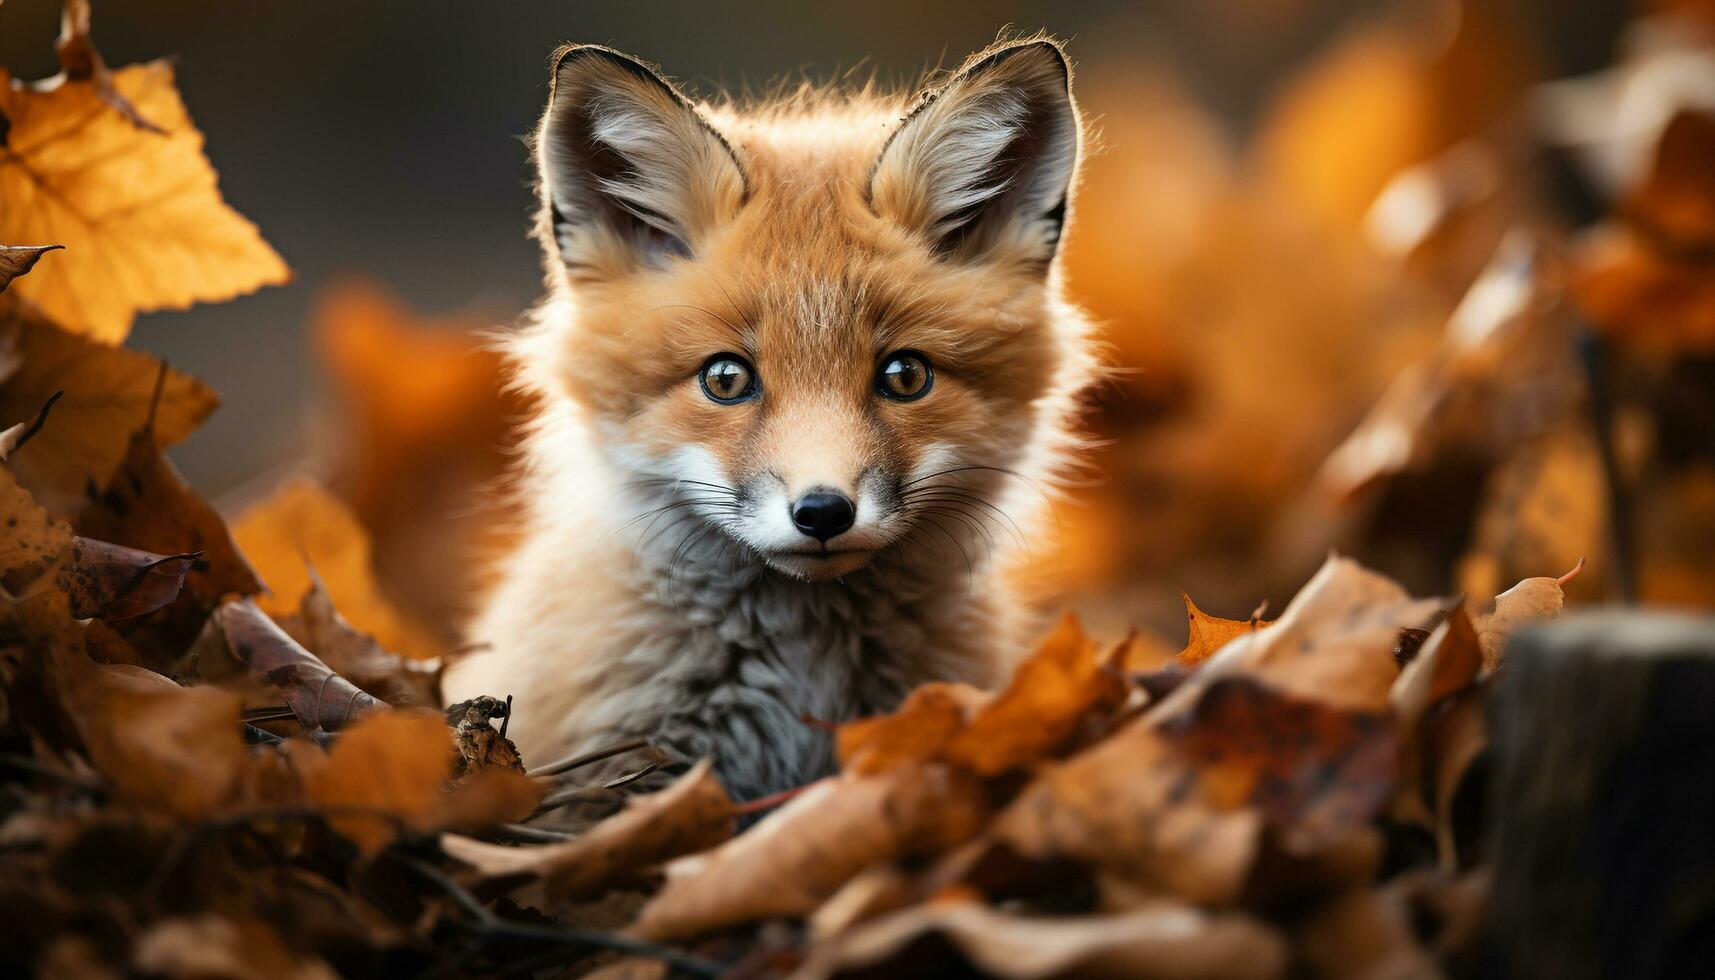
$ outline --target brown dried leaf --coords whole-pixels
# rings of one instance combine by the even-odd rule
[[[254,571],[240,554],[225,523],[217,511],[187,484],[158,446],[152,424],[146,424],[132,436],[123,461],[75,521],[79,534],[162,554],[199,553],[200,561],[186,579],[187,591],[206,607],[212,607],[228,594],[251,595],[263,588]]]
[[[331,669],[367,692],[395,707],[439,707],[441,703],[439,685],[442,668],[441,659],[413,659],[401,657],[387,651],[370,635],[358,631],[336,609],[324,583],[311,568],[311,587],[300,599],[297,616],[273,617],[284,630]]]
[[[733,836],[735,825],[733,804],[705,759],[666,789],[650,795],[632,798],[622,812],[601,822],[577,838],[558,844],[529,847],[505,847],[450,835],[442,837],[441,848],[452,857],[474,868],[483,880],[515,884],[540,879],[552,899],[577,901],[597,897],[609,888],[633,878],[667,860],[713,847]]]
[[[955,735],[964,728],[974,704],[984,698],[979,692],[953,684],[929,683],[917,687],[893,713],[843,724],[836,730],[836,752],[842,769],[862,776],[884,772],[898,765],[920,762],[941,753]]]
[[[71,528],[38,505],[29,492],[18,485],[9,469],[0,468],[0,519],[5,523],[5,534],[0,536],[0,584],[15,594],[42,574],[59,556],[70,548],[72,539]]]
[[[192,376],[164,368],[160,361],[138,350],[111,347],[65,332],[42,317],[0,301],[0,419],[32,418],[59,389],[64,391],[42,430],[8,460],[20,483],[30,489],[46,509],[71,514],[84,505],[88,488],[106,483],[125,458],[133,434],[152,420],[157,444],[165,449],[186,438],[220,403],[213,391]]]
[[[75,537],[56,574],[56,585],[69,596],[71,613],[76,619],[98,618],[110,624],[145,615],[174,601],[178,596],[188,573],[200,558],[200,554],[161,555],[79,536]]]
[[[240,735],[240,699],[236,694],[208,687],[182,688],[166,678],[141,669],[97,665],[81,649],[57,647],[48,654],[49,685],[94,766],[105,777],[120,800],[144,806],[157,807],[184,818],[209,817],[238,801],[248,751]]]
[[[11,125],[0,155],[0,197],[9,205],[0,215],[0,240],[60,242],[68,255],[17,281],[12,289],[69,329],[111,345],[124,340],[136,311],[186,307],[193,302],[222,300],[288,279],[288,269],[250,223],[220,200],[215,174],[202,153],[203,136],[193,127],[176,89],[171,64],[161,61],[94,73],[86,80],[63,76],[39,87],[22,85],[0,72],[0,111]],[[138,127],[136,120],[147,119],[159,132]],[[129,118],[113,105],[134,106]]]
[[[838,754],[846,770],[862,774],[881,772],[897,764],[938,760],[987,778],[1033,764],[1062,748],[1082,727],[1123,702],[1128,688],[1114,667],[1098,659],[1095,646],[1074,617],[1069,614],[1019,666],[1006,689],[991,698],[959,685],[932,684],[918,688],[894,714],[842,725],[837,736]]]
[[[945,759],[986,778],[1032,765],[1065,746],[1076,734],[1080,726],[1107,709],[1117,708],[1126,699],[1127,687],[1118,673],[1107,664],[1098,661],[1095,645],[1070,613],[1021,665],[1006,689],[976,712],[970,723],[948,744]]]
[[[214,615],[235,657],[265,675],[279,690],[303,726],[310,731],[335,731],[346,727],[361,716],[385,708],[385,704],[337,674],[290,637],[249,599],[238,599],[223,605]]]
[[[1187,686],[1193,688],[1237,672],[1247,673],[1291,695],[1360,711],[1377,711],[1387,707],[1389,692],[1400,671],[1393,655],[1400,629],[1421,627],[1439,610],[1438,600],[1414,600],[1394,582],[1347,559],[1332,555],[1296,596],[1272,629],[1238,637],[1202,666]],[[1181,690],[1172,697],[1193,699],[1198,695]]]
[[[309,480],[296,480],[284,486],[266,500],[244,512],[234,523],[234,535],[242,550],[270,585],[272,592],[256,600],[263,609],[283,620],[298,612],[301,598],[312,590],[311,565],[324,584],[328,597],[355,629],[373,637],[383,649],[415,660],[439,657],[442,646],[420,626],[404,615],[382,594],[374,576],[367,533],[346,504]]]
[[[63,249],[63,245],[23,246],[0,245],[0,292],[4,292],[8,285],[15,279],[28,273],[44,253],[58,249]]]
[[[336,980],[337,973],[320,958],[298,956],[288,949],[275,929],[260,919],[228,917],[209,911],[203,914],[160,920],[137,937],[132,952],[132,967],[142,974],[184,980]]]
[[[1505,592],[1495,597],[1493,610],[1473,618],[1480,645],[1485,672],[1491,672],[1501,664],[1506,642],[1514,631],[1529,623],[1558,616],[1565,604],[1564,583],[1576,576],[1583,567],[1582,561],[1562,578],[1538,577],[1524,579]]]
[[[1197,774],[1199,792],[1216,805],[1254,807],[1270,825],[1280,830],[1288,851],[1305,852],[1332,842],[1368,822],[1390,796],[1394,781],[1395,736],[1392,718],[1385,712],[1364,713],[1344,711],[1282,695],[1251,679],[1235,676],[1210,685],[1191,713],[1166,719],[1158,730],[1185,755]]]
[[[325,755],[311,752],[293,754],[303,773],[305,792],[312,803],[331,809],[330,824],[370,855],[390,843],[403,827],[424,833],[452,827],[470,830],[523,817],[541,800],[536,784],[519,773],[502,770],[481,770],[447,788],[454,761],[451,732],[440,713],[420,709],[372,712],[341,733]]]
[[[914,964],[912,954],[930,934],[943,938],[983,975],[1020,980],[1060,976],[1132,978],[1147,977],[1163,980],[1259,980],[1284,976],[1290,960],[1287,942],[1268,925],[1239,913],[1209,914],[1187,905],[1165,901],[1122,914],[1045,918],[1008,914],[972,902],[946,902],[918,906],[863,924],[814,948],[795,979],[810,980]]]
[[[753,828],[710,853],[687,858],[668,866],[668,883],[641,912],[631,931],[651,939],[671,939],[750,921],[811,913],[863,869],[907,856],[934,854],[975,834],[988,817],[988,803],[980,785],[971,776],[943,766],[898,766],[879,776],[843,775],[812,785]]]

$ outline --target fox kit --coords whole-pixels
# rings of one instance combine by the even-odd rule
[[[694,103],[643,63],[600,46],[570,46],[555,56],[550,102],[535,138],[548,295],[508,345],[512,366],[539,404],[520,481],[526,532],[470,637],[476,650],[448,671],[447,699],[514,695],[510,734],[534,764],[642,736],[682,764],[708,756],[737,800],[803,785],[832,768],[831,739],[823,724],[891,710],[917,684],[938,679],[990,686],[1005,680],[1029,626],[1000,575],[1008,551],[1031,539],[1046,485],[1073,445],[1069,416],[1093,363],[1084,319],[1063,298],[1055,259],[1080,146],[1080,122],[1061,48],[1041,39],[995,45],[921,96],[813,89],[751,105]]]

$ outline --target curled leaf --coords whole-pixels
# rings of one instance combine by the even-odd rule
[[[443,836],[441,844],[445,853],[474,868],[483,879],[493,882],[542,881],[549,895],[557,899],[578,900],[599,896],[604,890],[670,859],[710,848],[732,836],[736,824],[731,800],[713,774],[711,765],[705,759],[663,791],[632,799],[623,811],[601,822],[577,838],[558,844],[527,847],[504,847],[455,836]]]
[[[214,614],[235,657],[263,674],[279,689],[301,724],[310,731],[338,731],[369,712],[385,708],[385,704],[337,674],[295,641],[248,598],[229,601]]]
[[[201,557],[200,553],[161,555],[78,536],[73,539],[68,555],[60,564],[55,584],[70,597],[72,615],[77,618],[99,618],[111,624],[145,615],[169,604],[178,597],[188,572]]]

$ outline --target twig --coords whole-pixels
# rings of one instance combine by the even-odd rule
[[[552,844],[574,839],[577,835],[528,826],[524,824],[510,823],[496,825],[487,832],[485,836],[492,840],[526,844]]]
[[[540,777],[557,775],[629,752],[648,747],[648,739],[639,738],[612,745],[579,755],[570,757],[528,772],[530,777]]]
[[[19,436],[12,446],[10,452],[15,453],[43,428],[50,412],[54,405],[65,393],[64,389],[59,389],[48,397],[31,423]]]
[[[740,804],[735,805],[732,812],[736,815],[749,815],[762,812],[784,804],[817,783],[813,782],[781,791]]]

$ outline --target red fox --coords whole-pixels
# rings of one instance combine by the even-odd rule
[[[1041,38],[996,44],[918,96],[814,88],[756,104],[696,104],[647,65],[603,46],[566,46],[554,58],[550,100],[534,141],[548,295],[506,345],[517,376],[539,403],[520,480],[526,534],[470,635],[476,651],[451,666],[444,685],[450,702],[482,694],[516,697],[509,733],[535,764],[642,736],[684,765],[708,756],[735,799],[754,798],[810,782],[833,767],[829,723],[890,710],[917,684],[938,679],[989,687],[1005,679],[1031,625],[1000,574],[1006,558],[1036,533],[1054,475],[1076,446],[1071,414],[1095,364],[1086,319],[1063,298],[1056,256],[1078,161],[1082,128],[1061,46]]]

